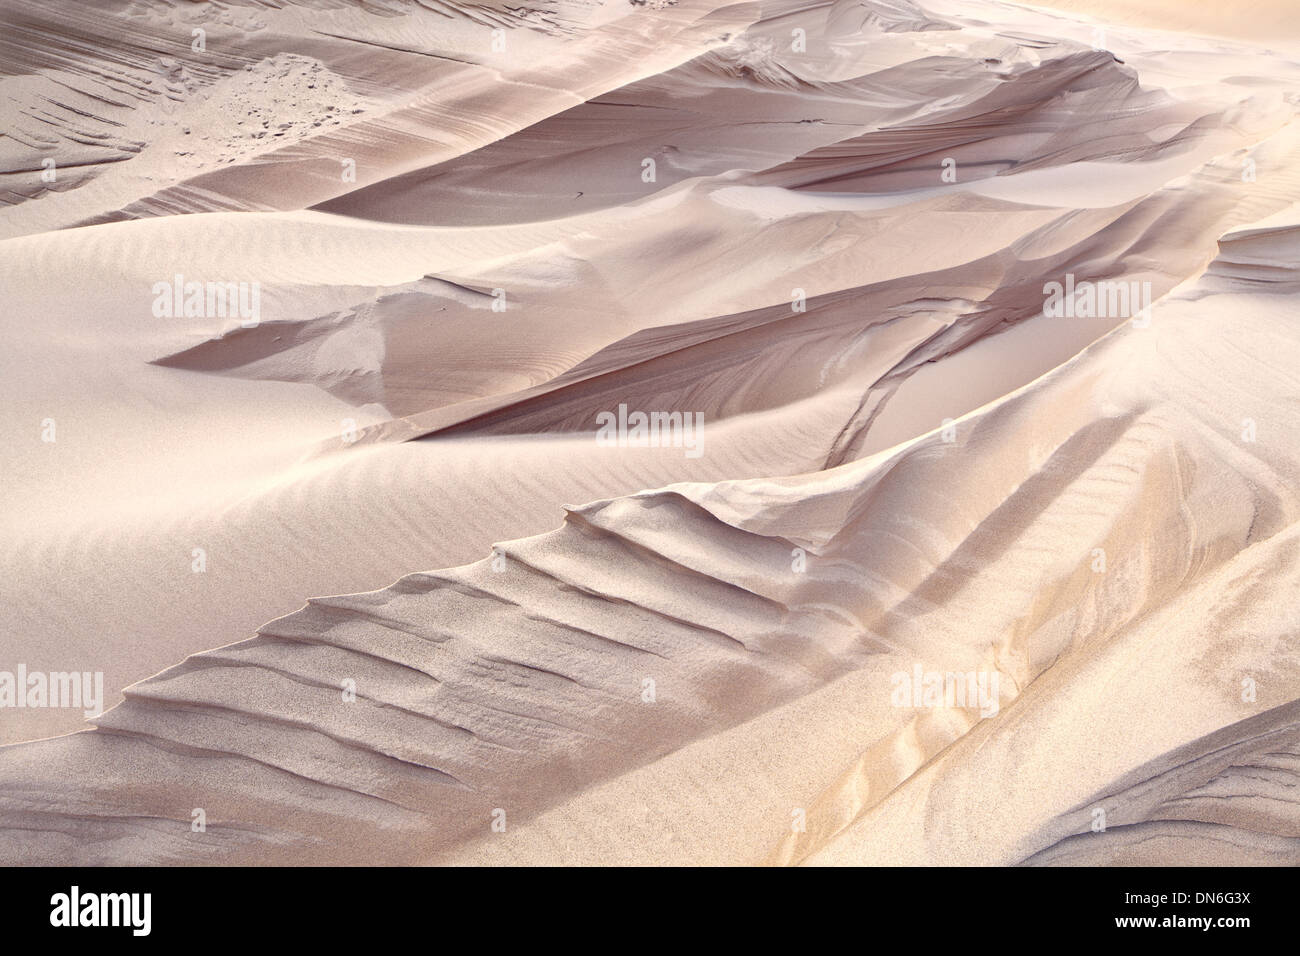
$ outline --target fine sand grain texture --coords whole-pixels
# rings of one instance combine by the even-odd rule
[[[558,0],[541,8],[459,0],[192,4],[147,0],[6,0],[0,7],[0,607],[0,864],[1300,865],[1300,27],[1290,3],[1058,0],[1033,6],[986,0]]]

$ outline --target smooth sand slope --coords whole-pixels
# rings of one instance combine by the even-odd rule
[[[983,0],[634,4],[610,0],[524,13],[508,6],[287,4],[283,9],[10,3],[0,41],[0,290],[7,309],[0,387],[6,405],[0,670],[103,672],[106,712],[0,706],[0,856],[6,863],[1297,863],[1300,669],[1295,603],[1300,419],[1300,61],[1201,19],[1157,33],[1140,16],[1110,18],[1099,49],[1089,20]],[[596,416],[619,408],[703,416],[696,447],[604,447]],[[184,280],[257,286],[257,323],[205,308],[159,316],[155,284]],[[1064,317],[1044,312],[1044,283],[1137,282],[1153,306]],[[996,682],[984,705],[900,705],[895,677],[918,669]]]

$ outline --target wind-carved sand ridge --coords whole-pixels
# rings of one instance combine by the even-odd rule
[[[16,332],[3,378],[9,403],[3,595],[14,614],[4,653],[49,670],[102,670],[112,706],[84,731],[80,713],[0,709],[0,859],[6,863],[1267,864],[1300,863],[1298,535],[1300,296],[1300,64],[1286,53],[1114,23],[1094,50],[1091,22],[996,2],[681,3],[672,6],[564,5],[530,15],[495,5],[231,8],[214,21],[175,7],[14,5],[6,73],[3,274]],[[701,414],[706,449],[600,447],[595,418],[620,407]],[[259,283],[261,316],[150,315],[150,288],[175,277]],[[1044,315],[1045,283],[1148,283],[1149,314]],[[996,699],[898,703],[899,674],[977,674]],[[32,422],[58,421],[58,440],[32,449]],[[40,187],[42,153],[74,171]],[[195,25],[207,25],[208,57],[188,47]],[[517,53],[493,58],[492,29]]]

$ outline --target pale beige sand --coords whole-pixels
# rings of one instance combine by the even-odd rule
[[[1213,3],[1194,0],[1040,0],[1035,6],[1086,16],[1094,23],[1130,25],[1158,30],[1187,32],[1210,37],[1226,37],[1252,41],[1265,45],[1295,49],[1300,46],[1300,32],[1296,28],[1296,8],[1289,0],[1240,0],[1236,2]]]
[[[984,0],[558,4],[526,21],[506,4],[375,10],[312,4],[208,10],[128,4],[10,3],[0,162],[3,483],[0,670],[103,671],[109,711],[87,725],[79,709],[0,709],[0,848],[3,862],[440,863],[1298,863],[1296,577],[1300,251],[1300,60],[1222,17],[1164,21],[1158,4],[1089,8],[1116,22],[1093,50],[1091,21]],[[1152,324],[1042,316],[1043,284],[1066,276],[1151,283]],[[594,417],[619,406],[702,413],[703,453],[598,446]],[[175,276],[259,284],[262,321],[152,315],[153,284]],[[895,707],[890,676],[915,667],[997,673],[1000,710]],[[58,182],[41,182],[41,157],[58,160]]]

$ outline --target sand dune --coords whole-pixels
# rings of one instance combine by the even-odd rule
[[[1122,17],[1098,0],[1085,17],[989,0],[555,4],[540,12],[501,4],[313,3],[209,7],[14,2],[0,31],[0,294],[6,305],[2,601],[11,610],[0,651],[0,860],[9,863],[1289,865],[1297,864],[1297,525],[1300,248],[1300,63],[1280,36],[1147,4]],[[98,707],[6,704],[4,673],[100,673]],[[606,434],[640,412],[665,429],[655,448]],[[1054,313],[1050,284],[1098,290]]]

